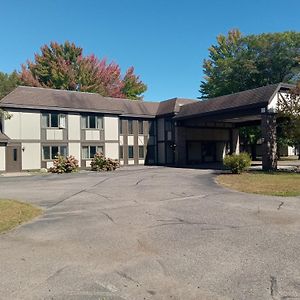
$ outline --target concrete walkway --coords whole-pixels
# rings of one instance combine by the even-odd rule
[[[77,174],[0,178],[0,197],[26,201],[44,207],[44,216],[15,230],[0,236],[0,299],[138,299],[179,299],[186,300],[195,299],[300,299],[300,198],[285,198],[253,195],[234,192],[222,188],[215,184],[213,172],[208,170],[165,168],[119,170],[113,173],[81,173]]]

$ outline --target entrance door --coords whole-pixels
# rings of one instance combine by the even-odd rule
[[[166,143],[166,163],[167,165],[171,165],[174,164],[174,150],[173,143],[168,143],[170,142]]]
[[[202,141],[201,146],[202,162],[215,162],[216,160],[216,143],[214,142],[203,142]]]
[[[22,170],[21,151],[21,145],[7,145],[6,150],[6,171],[9,172],[18,172]]]

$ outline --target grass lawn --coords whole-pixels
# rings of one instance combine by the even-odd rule
[[[229,188],[244,192],[278,196],[300,196],[300,174],[292,173],[276,172],[272,173],[254,172],[249,172],[238,175],[230,174],[225,174],[217,176],[217,182],[222,185]]]
[[[19,201],[0,199],[0,233],[7,231],[15,227],[36,217],[41,214],[42,210],[29,204],[20,202]]]

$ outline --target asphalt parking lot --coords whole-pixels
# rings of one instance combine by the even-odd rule
[[[94,173],[88,172],[76,174],[0,178],[0,197],[27,201],[42,207],[45,211],[41,217],[10,232],[0,235],[0,299],[131,299],[183,299],[300,299],[300,197],[284,198],[246,194],[230,191],[215,184],[213,171],[203,170],[155,167],[125,169],[110,173]]]

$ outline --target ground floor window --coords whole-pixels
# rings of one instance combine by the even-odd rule
[[[134,150],[133,146],[128,146],[128,157],[129,159],[133,159],[134,157]]]
[[[120,154],[118,155],[120,155],[120,159],[123,159],[124,158],[124,154],[123,150],[124,152],[123,146],[120,146],[119,150]]]
[[[82,149],[82,158],[85,159],[90,159],[94,158],[95,154],[98,153],[104,153],[104,147],[102,146],[96,146],[92,145],[94,146],[83,146]]]
[[[54,160],[58,155],[67,156],[67,146],[43,146],[43,155],[42,153],[43,160]]]
[[[139,149],[139,159],[144,159],[144,146],[139,146],[138,151]]]

